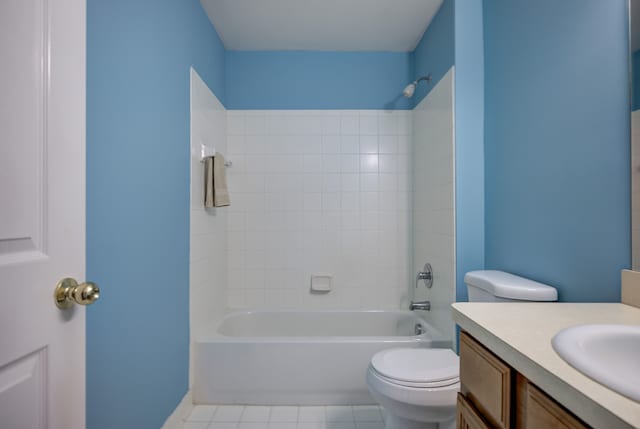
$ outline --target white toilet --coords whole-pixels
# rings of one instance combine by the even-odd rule
[[[397,348],[384,350],[375,354],[371,360],[367,373],[367,384],[372,397],[385,409],[385,429],[450,429],[455,427],[456,396],[460,386],[459,379],[459,360],[457,355],[449,349],[436,349]],[[557,292],[555,288],[501,271],[474,271],[466,274],[465,278],[470,302],[548,301],[557,301]]]

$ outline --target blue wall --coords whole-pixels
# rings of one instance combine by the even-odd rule
[[[632,110],[636,110],[640,109],[640,49],[639,51],[634,52],[632,58]]]
[[[519,1],[484,0],[486,193],[486,268],[510,271],[556,286],[563,301],[620,301],[620,269],[630,267],[630,185],[627,2],[623,0],[558,0]]]
[[[467,301],[466,287],[463,280],[465,272],[484,268],[484,72],[482,0],[445,0],[413,53],[414,71],[416,77],[432,73],[433,83],[419,85],[414,98],[414,106],[424,99],[443,76],[455,63],[455,117],[456,177],[456,301]]]
[[[228,51],[226,55],[226,108],[231,109],[412,109],[412,103],[402,96],[402,90],[413,78],[410,53],[378,52],[259,51]]]
[[[137,428],[159,429],[188,389],[189,294],[189,68],[192,64],[220,98],[224,98],[224,48],[197,0],[160,0],[153,3],[141,0],[88,0],[87,119],[87,277],[101,286],[101,300],[87,311],[87,428],[92,429]]]
[[[464,281],[464,274],[469,271],[483,269],[485,265],[484,252],[485,245],[484,214],[484,64],[483,29],[483,0],[456,0],[455,9],[455,109],[456,167],[456,267],[457,301],[467,301],[467,290]]]
[[[445,0],[412,54],[413,66],[413,76],[411,81],[431,73],[433,79],[430,83],[422,82],[418,85],[413,100],[412,108],[419,104],[454,64],[454,42],[455,38],[454,29],[454,0]]]

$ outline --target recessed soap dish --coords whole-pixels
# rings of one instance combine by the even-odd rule
[[[311,276],[310,289],[311,293],[321,293],[325,294],[330,292],[332,288],[332,276],[327,274],[312,274]]]

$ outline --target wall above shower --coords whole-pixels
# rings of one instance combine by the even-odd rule
[[[405,52],[342,52],[238,51],[228,51],[226,55],[226,107],[231,110],[244,109],[366,109],[409,110],[413,108],[413,101],[402,97],[402,87],[414,80],[412,54]]]
[[[345,51],[388,51],[409,52],[414,50],[442,4],[444,0],[352,0],[348,2],[341,0],[325,0],[320,2],[311,0],[247,0],[240,2],[233,0],[201,0],[202,5],[228,50],[261,50],[265,51],[282,50]]]

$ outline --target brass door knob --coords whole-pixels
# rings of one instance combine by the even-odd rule
[[[76,280],[72,278],[63,278],[57,285],[54,291],[54,300],[58,308],[63,309],[67,309],[75,304],[88,305],[99,299],[100,293],[100,289],[95,283],[89,282],[78,284]]]

